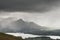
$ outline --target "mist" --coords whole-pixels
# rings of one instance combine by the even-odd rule
[[[0,0],[0,30],[1,32],[23,32],[23,33],[32,33],[32,34],[37,34],[41,32],[44,32],[44,31],[55,31],[56,32],[55,30],[60,30],[60,11],[59,11],[60,10],[60,0]],[[19,19],[20,21],[18,21]],[[33,26],[32,24],[34,24]],[[20,25],[17,25],[20,24]],[[33,23],[31,24],[31,23]],[[20,19],[21,19],[21,20]],[[18,21],[18,22],[17,22]],[[23,30],[24,29],[24,30]],[[28,31],[27,30],[28,30]],[[36,33],[37,32],[37,33]]]

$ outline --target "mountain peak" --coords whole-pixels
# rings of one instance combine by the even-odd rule
[[[19,19],[19,20],[16,21],[18,22],[24,22],[24,20],[23,19]]]

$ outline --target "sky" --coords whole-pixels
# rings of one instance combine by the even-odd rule
[[[23,19],[24,21],[33,22],[41,26],[49,27],[47,28],[54,30],[52,29],[56,30],[54,29],[60,29],[60,0],[0,0],[0,21],[4,21],[2,20],[9,18],[9,22],[11,22],[19,19]],[[4,22],[3,24],[5,24]]]

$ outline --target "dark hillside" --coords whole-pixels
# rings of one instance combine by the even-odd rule
[[[20,37],[17,37],[10,35],[2,33],[0,33],[0,40],[24,40]]]

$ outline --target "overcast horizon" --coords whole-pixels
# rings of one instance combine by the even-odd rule
[[[60,0],[0,0],[0,31],[5,30],[5,28],[8,28],[8,30],[15,30],[15,31],[19,31],[20,30],[21,31],[21,29],[27,28],[25,30],[27,29],[28,30],[29,29],[30,32],[32,28],[32,31],[36,32],[35,31],[38,31],[39,30],[40,31],[41,28],[42,27],[43,30],[45,27],[48,28],[48,30],[60,30]],[[20,25],[22,24],[22,25],[26,25],[30,27],[25,27],[23,28],[23,26],[21,26],[19,27],[18,23],[16,21],[20,19],[23,19],[24,22],[25,22],[25,24],[23,22]],[[28,25],[27,22],[35,22],[33,24],[35,23],[36,24],[38,25],[38,27],[35,27],[34,25],[31,25],[30,23]],[[22,30],[23,32],[24,30]],[[15,24],[17,24],[15,25]],[[31,26],[33,26],[31,27]],[[42,26],[40,27],[40,26]],[[15,23],[14,22],[15,22]],[[17,25],[18,25],[18,26]],[[30,26],[31,25],[31,26]],[[39,25],[40,25],[40,26]],[[20,29],[19,29],[20,28]],[[30,29],[29,28],[30,28]]]

